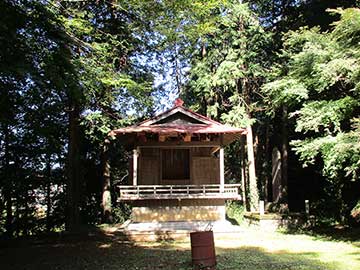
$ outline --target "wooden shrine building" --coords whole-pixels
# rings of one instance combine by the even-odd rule
[[[133,126],[113,130],[110,134],[132,149],[130,177],[128,185],[121,185],[119,200],[129,202],[133,207],[132,222],[158,222],[181,221],[216,221],[225,219],[225,200],[240,200],[239,184],[225,184],[224,173],[224,147],[244,135],[246,130],[227,126],[196,113],[184,107],[182,99],[177,99],[173,108],[150,119]]]

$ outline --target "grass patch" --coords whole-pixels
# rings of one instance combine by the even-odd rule
[[[179,270],[191,270],[191,253],[189,241],[138,243],[122,240],[117,233],[104,233],[98,232],[79,236],[73,236],[65,238],[56,238],[43,241],[32,241],[25,244],[8,246],[0,249],[0,269],[4,270],[11,269],[38,269],[86,269],[90,270],[107,269],[148,270],[152,269]],[[215,235],[215,241],[218,265],[217,270],[225,269],[264,270],[272,269],[281,270],[335,270],[360,269],[360,247],[357,242],[325,239],[313,236],[301,234],[296,235],[276,233],[265,233],[258,230],[244,229],[244,232],[219,236]]]

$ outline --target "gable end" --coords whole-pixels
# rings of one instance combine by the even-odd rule
[[[180,112],[176,112],[176,113],[171,115],[156,122],[151,124],[152,125],[167,125],[171,124],[178,125],[186,125],[203,124],[205,123],[194,118],[184,114]]]

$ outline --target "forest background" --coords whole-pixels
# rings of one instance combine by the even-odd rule
[[[64,230],[75,231],[85,224],[99,224],[105,222],[123,222],[130,210],[128,206],[116,203],[117,185],[127,181],[129,154],[115,141],[107,141],[109,130],[135,123],[169,107],[175,97],[180,96],[191,109],[225,123],[240,127],[247,127],[253,137],[256,174],[255,182],[248,181],[250,202],[254,196],[268,202],[274,201],[272,189],[272,162],[274,153],[279,155],[281,162],[281,184],[283,188],[273,207],[275,211],[304,211],[304,199],[310,200],[311,211],[317,218],[319,224],[335,224],[358,225],[360,218],[360,98],[360,5],[359,1],[281,0],[255,0],[251,1],[217,0],[127,1],[117,0],[2,0],[0,6],[0,233],[9,237]],[[244,143],[238,142],[226,148],[226,180],[239,184],[248,174],[242,165],[246,163]],[[104,181],[103,175],[109,161],[111,165],[111,181]],[[105,206],[104,194],[110,195],[112,203]],[[104,215],[104,208],[111,210],[111,215]]]

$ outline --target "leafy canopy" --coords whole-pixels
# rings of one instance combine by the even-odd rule
[[[281,56],[286,65],[274,68],[272,75],[275,79],[263,86],[263,91],[267,97],[268,104],[274,109],[284,105],[288,106],[293,112],[289,115],[296,120],[296,131],[306,135],[305,139],[295,141],[291,143],[305,165],[312,164],[319,160],[323,162],[323,174],[329,178],[335,180],[344,177],[355,179],[359,177],[360,154],[359,150],[360,144],[359,120],[360,98],[360,50],[359,46],[360,22],[360,9],[352,8],[346,10],[338,9],[328,11],[341,15],[341,19],[333,24],[333,29],[328,32],[320,32],[319,28],[303,28],[297,31],[291,31],[285,35],[284,46]]]

